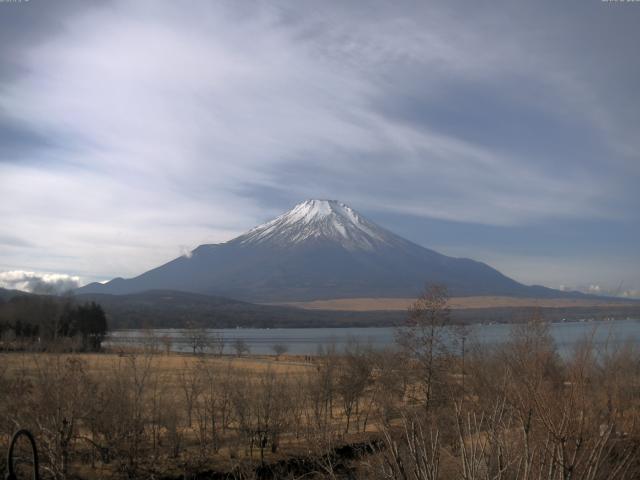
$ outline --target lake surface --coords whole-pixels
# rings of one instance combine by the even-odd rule
[[[225,353],[233,353],[233,342],[241,338],[249,347],[252,354],[273,354],[272,347],[277,344],[285,344],[290,354],[312,355],[317,353],[320,347],[326,348],[334,344],[339,352],[352,340],[379,349],[394,347],[396,329],[387,327],[383,328],[369,327],[371,328],[299,328],[265,329],[242,328],[230,329],[207,329],[211,335],[220,335],[226,340]],[[580,341],[592,336],[597,347],[618,346],[624,343],[640,341],[640,319],[628,319],[624,320],[570,322],[550,323],[550,331],[561,355],[568,355]],[[154,330],[122,330],[111,332],[104,344],[112,347],[125,346],[143,346],[152,342],[158,342],[159,348],[163,348],[162,337],[168,337],[171,341],[171,350],[179,352],[188,352],[192,350],[188,339],[189,331],[181,329],[156,329]],[[471,325],[467,327],[468,344],[498,345],[508,340],[513,327],[509,324],[491,324],[489,325]]]

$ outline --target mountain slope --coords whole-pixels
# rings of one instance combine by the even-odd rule
[[[21,296],[30,295],[29,293],[18,290],[0,288],[0,302],[7,301],[16,296]]]
[[[541,287],[528,287],[509,278],[485,264],[468,259],[448,257],[408,241],[369,221],[343,203],[327,200],[310,200],[297,205],[288,212],[225,243],[199,246],[188,256],[180,257],[132,279],[115,279],[105,284],[91,284],[79,289],[79,293],[100,293],[123,294],[162,289],[176,290],[229,297],[255,302],[299,301],[322,299],[360,297],[415,297],[427,282],[445,283],[453,296],[492,295],[545,297],[560,297],[568,294]]]

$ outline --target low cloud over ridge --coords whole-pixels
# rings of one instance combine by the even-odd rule
[[[51,273],[41,273],[15,270],[13,271],[0,272],[0,288],[19,290],[39,294],[60,294],[79,287],[80,281],[80,277],[63,274]]]

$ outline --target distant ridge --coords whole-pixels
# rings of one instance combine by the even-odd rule
[[[299,204],[289,211],[225,243],[202,245],[193,250],[189,256],[182,256],[131,279],[117,278],[105,284],[94,283],[78,289],[78,293],[128,294],[152,290],[174,290],[235,298],[251,302],[288,302],[363,297],[414,298],[429,281],[446,284],[452,296],[480,296],[484,295],[549,298],[584,297],[581,293],[559,291],[540,286],[526,286],[511,279],[486,264],[469,259],[449,257],[411,242],[375,224],[344,203],[334,200],[311,199]]]
[[[309,310],[279,305],[258,305],[225,298],[178,291],[157,290],[123,295],[99,294],[83,294],[76,296],[79,302],[95,301],[105,309],[111,329],[134,328],[175,328],[195,326],[222,328],[252,327],[256,328],[394,326],[402,324],[406,319],[406,309],[390,310]],[[518,322],[530,320],[533,310],[549,321],[565,319],[627,317],[639,318],[640,302],[596,305],[582,305],[582,299],[578,299],[575,306],[562,305],[537,308],[517,306],[487,306],[480,308],[458,308],[456,299],[452,299],[452,321],[464,323],[491,322]]]
[[[258,305],[227,298],[177,291],[156,290],[137,293],[119,295],[107,294],[79,294],[74,299],[81,303],[94,301],[100,304],[106,312],[110,330],[133,328],[187,328],[192,326],[215,328],[281,328],[395,326],[402,324],[406,318],[406,304],[398,309],[387,310],[390,305],[379,305],[377,309],[333,309],[329,303],[324,305],[329,310],[315,309],[309,310],[283,305]],[[471,305],[458,305],[463,298],[452,298],[452,321],[464,323],[493,322],[519,322],[529,320],[533,311],[550,321],[573,320],[588,318],[600,319],[607,318],[640,318],[640,301],[586,305],[581,298],[574,305],[561,299],[562,304],[530,308],[521,305],[503,306],[487,304],[481,308]],[[2,311],[4,304],[14,297],[32,298],[42,296],[15,290],[0,289],[0,329],[2,325]],[[527,300],[516,298],[517,302]]]
[[[31,295],[30,293],[19,290],[1,288],[0,286],[0,302],[6,301],[14,297],[18,296],[22,296]]]

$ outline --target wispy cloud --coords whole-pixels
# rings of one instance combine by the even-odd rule
[[[628,88],[624,106],[606,82],[622,85],[639,72],[604,52],[587,28],[558,20],[576,14],[584,24],[600,30],[602,16],[620,15],[589,6],[580,11],[549,4],[547,9],[497,2],[491,8],[433,3],[428,6],[392,7],[382,1],[375,9],[337,2],[254,3],[220,2],[128,2],[116,0],[87,7],[65,10],[58,18],[60,27],[39,36],[39,42],[25,44],[12,59],[13,74],[0,82],[0,124],[19,128],[21,141],[4,152],[0,165],[0,202],[0,235],[29,239],[38,248],[0,251],[0,264],[72,271],[87,277],[131,276],[183,253],[199,243],[224,241],[301,199],[316,196],[342,199],[368,211],[488,225],[513,226],[537,224],[557,218],[638,218],[629,205],[637,200],[637,142],[633,134],[639,122],[629,112],[640,104]],[[626,19],[612,36],[628,32]],[[582,53],[587,49],[597,56],[598,63]]]

